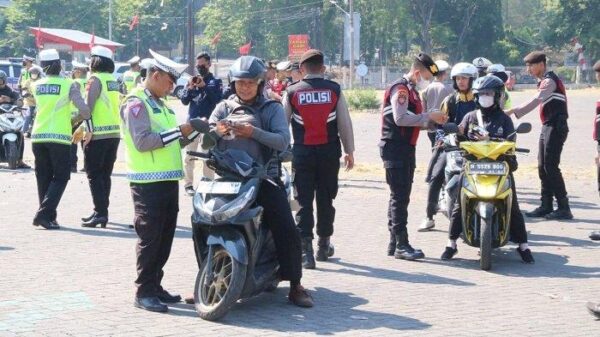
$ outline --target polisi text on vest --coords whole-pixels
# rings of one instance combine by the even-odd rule
[[[298,92],[298,101],[300,105],[321,104],[328,103],[332,103],[331,95],[331,91],[310,91],[306,92]]]

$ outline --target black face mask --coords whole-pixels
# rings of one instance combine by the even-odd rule
[[[199,74],[204,77],[205,76],[209,73],[209,71],[207,67],[203,66],[197,66],[196,68]]]
[[[22,64],[22,66],[26,66],[27,65],[25,61],[23,61]]]

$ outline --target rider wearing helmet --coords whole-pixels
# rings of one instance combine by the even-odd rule
[[[478,57],[474,59],[472,63],[478,70],[479,77],[482,77],[486,75],[486,71],[489,66],[492,65],[492,62],[486,58],[482,57]]]
[[[509,77],[508,73],[506,71],[505,67],[501,64],[492,64],[487,68],[486,72],[499,78],[505,83],[508,81]],[[501,106],[502,110],[507,110],[512,108],[512,103],[507,89],[505,85],[504,95]]]
[[[245,151],[257,162],[264,165],[274,156],[287,149],[290,142],[290,133],[283,106],[275,101],[266,99],[262,94],[264,89],[266,68],[263,61],[253,56],[242,56],[233,63],[230,69],[233,94],[227,99],[218,103],[209,119],[211,126],[211,132],[203,137],[202,148],[208,148],[213,144],[219,151],[232,148]],[[274,185],[267,181],[262,182],[256,202],[264,208],[263,220],[273,234],[280,266],[280,276],[282,280],[289,280],[291,285],[288,298],[293,304],[304,307],[311,307],[313,303],[312,298],[300,283],[302,275],[301,253],[301,240],[295,224],[285,190],[279,176],[279,163],[274,162],[267,168],[270,178],[278,184]]]
[[[477,76],[477,69],[474,65],[464,62],[460,62],[453,66],[450,74],[455,92],[446,97],[442,103],[440,110],[448,116],[448,121],[456,124],[460,124],[464,116],[468,113],[476,109],[476,105],[474,97],[471,91],[473,81]],[[430,161],[426,180],[429,184],[428,199],[426,210],[426,217],[419,227],[419,231],[428,231],[435,227],[435,222],[433,218],[437,211],[438,199],[439,194],[445,179],[445,174],[446,156],[442,147],[435,148]],[[444,135],[440,127],[436,133],[436,143],[439,145]]]
[[[512,121],[500,107],[501,99],[504,89],[504,82],[495,76],[490,75],[476,79],[473,88],[478,110],[468,113],[459,126],[459,133],[467,136],[470,140],[479,141],[487,140],[491,137],[514,141],[516,137],[514,133],[515,129]],[[506,156],[511,171],[510,178],[513,196],[511,210],[510,240],[518,244],[517,251],[524,263],[530,263],[535,262],[527,243],[527,234],[524,219],[519,207],[516,190],[512,173],[517,167],[516,159],[512,156]],[[441,257],[442,260],[449,260],[458,252],[456,242],[462,230],[461,205],[458,198],[450,218],[449,241]],[[462,186],[462,176],[458,186]]]
[[[7,84],[7,74],[3,71],[0,70],[0,104],[4,103],[22,105],[22,102],[19,98],[19,94],[11,89]]]

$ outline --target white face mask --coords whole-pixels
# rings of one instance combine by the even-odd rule
[[[421,75],[419,75],[419,79],[416,84],[418,90],[420,91],[426,89],[427,87],[430,83],[430,81],[426,80],[423,79]]]
[[[479,105],[483,108],[488,108],[494,105],[494,96],[490,96],[484,95],[486,96],[480,96],[478,97],[478,101]]]

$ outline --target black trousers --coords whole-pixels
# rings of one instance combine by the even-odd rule
[[[70,150],[69,145],[54,143],[32,143],[32,149],[35,159],[35,171],[37,183],[39,203],[39,208],[34,219],[50,221],[55,221],[57,216],[56,209],[61,199],[67,184],[70,178]]]
[[[444,183],[445,177],[446,154],[442,148],[436,148],[433,153],[428,170],[429,174],[427,182],[429,183],[428,196],[428,201],[426,211],[427,218],[432,218],[436,214],[440,192]]]
[[[386,168],[386,181],[390,189],[390,198],[388,210],[388,228],[392,234],[398,235],[407,231],[408,206],[410,201],[410,197],[414,175],[415,167],[415,159],[412,155],[406,162],[393,168]]]
[[[111,190],[111,176],[116,159],[118,147],[120,139],[116,138],[108,138],[110,139],[93,140],[84,148],[84,158],[86,171],[94,205],[94,211],[100,216],[108,216],[109,199]]]
[[[338,191],[338,177],[340,166],[341,148],[339,141],[335,143],[314,146],[294,145],[293,152],[292,170],[295,193],[295,198],[298,202],[300,207],[296,217],[302,237],[314,238],[313,229],[315,225],[313,203],[316,194],[317,221],[316,225],[318,237],[329,237],[334,233],[333,225],[335,217],[335,210],[333,203]]]
[[[154,296],[162,290],[161,283],[164,274],[163,269],[169,257],[175,232],[178,212],[179,184],[177,180],[142,184],[130,183],[130,185],[134,206],[134,227],[138,237],[136,248],[137,259],[136,264],[138,277],[135,281],[137,288],[136,296],[141,297],[147,297]]]
[[[524,218],[519,206],[515,183],[514,182],[514,178],[511,173],[510,177],[511,179],[511,187],[513,195],[511,207],[511,220],[509,236],[511,241],[518,244],[521,243],[527,243],[527,235]],[[462,232],[462,211],[460,202],[460,198],[458,198],[452,211],[450,220],[449,237],[452,240],[457,240]],[[461,174],[459,186],[462,186],[462,182],[465,177]]]
[[[272,233],[277,252],[278,259],[280,266],[280,276],[282,280],[288,280],[294,282],[299,282],[302,276],[302,257],[300,236],[296,227],[288,201],[286,191],[279,180],[277,187],[266,181],[262,181],[257,199],[257,203],[263,207],[263,220]]]
[[[77,151],[77,144],[71,144],[70,152],[71,154],[71,167],[76,169],[78,160]]]
[[[564,180],[559,166],[564,143],[566,141],[569,130],[566,120],[560,120],[548,125],[543,125],[539,141],[538,166],[538,171],[541,182],[541,193],[542,201],[552,203],[553,196],[558,200],[566,198],[567,194]]]

